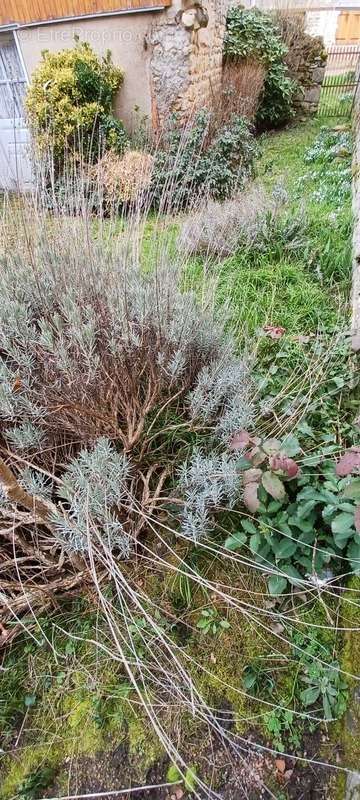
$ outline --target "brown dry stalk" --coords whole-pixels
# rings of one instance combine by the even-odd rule
[[[0,482],[7,498],[12,502],[22,506],[37,515],[46,526],[51,528],[48,520],[53,508],[51,503],[47,503],[38,497],[28,494],[25,490],[19,483],[13,473],[4,460],[0,457]]]
[[[10,598],[3,607],[0,607],[1,614],[0,623],[0,648],[10,643],[24,628],[20,621],[20,617],[31,609],[34,619],[35,625],[35,615],[48,609],[56,605],[55,595],[60,594],[66,595],[67,600],[73,596],[77,596],[80,585],[86,583],[89,573],[84,571],[75,575],[64,575],[51,582],[38,587],[34,586],[28,589],[23,586],[20,593],[18,581],[14,581],[13,585],[15,596]],[[14,624],[9,627],[6,626],[6,619],[11,619],[19,624]]]

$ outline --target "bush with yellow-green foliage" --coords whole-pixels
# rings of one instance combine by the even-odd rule
[[[55,53],[43,51],[41,61],[34,73],[27,95],[26,103],[29,120],[35,140],[42,155],[50,150],[53,155],[55,164],[61,165],[66,154],[74,155],[81,153],[86,160],[96,159],[99,153],[110,146],[117,152],[123,152],[127,139],[123,124],[113,116],[113,100],[123,81],[123,71],[112,63],[110,50],[102,58],[98,57],[89,44],[75,39],[75,46],[71,49],[65,49]]]

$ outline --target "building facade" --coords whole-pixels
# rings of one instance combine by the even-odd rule
[[[124,82],[117,99],[115,111],[130,130],[139,118],[146,118],[155,129],[172,109],[186,115],[195,109],[212,105],[221,83],[223,41],[227,8],[235,0],[1,0],[0,11],[0,187],[26,186],[30,179],[30,168],[27,154],[29,137],[24,114],[24,97],[27,86],[44,50],[56,51],[73,47],[75,36],[89,43],[100,56],[110,48],[114,62],[124,70]],[[360,0],[354,0],[351,6],[344,0],[293,1],[290,8],[306,10],[308,32],[324,37],[325,43],[330,45],[340,37],[354,41],[360,33]],[[256,0],[256,5],[264,9],[281,8],[282,0]],[[255,5],[254,0],[243,0],[242,4],[248,7]],[[289,0],[283,0],[284,7],[289,10]]]
[[[115,111],[129,130],[140,117],[156,128],[171,109],[186,114],[192,109],[209,105],[221,82],[222,48],[228,0],[206,0],[206,8],[196,0],[147,0],[2,0],[0,11],[0,187],[24,185],[31,179],[27,154],[29,135],[26,127],[23,101],[27,83],[40,60],[43,50],[57,51],[73,47],[75,36],[89,43],[100,56],[110,48],[114,63],[122,67],[125,77],[117,101]]]

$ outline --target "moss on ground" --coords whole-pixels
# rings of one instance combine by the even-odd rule
[[[360,591],[360,576],[353,576],[349,582],[348,589],[342,598],[341,611],[341,620],[344,627],[349,628],[344,635],[344,645],[341,658],[341,665],[344,672],[354,676],[360,676],[360,607],[359,603]],[[347,768],[359,770],[360,758],[360,694],[359,679],[348,677],[350,697],[348,712],[343,722],[341,738],[343,751],[342,763]]]

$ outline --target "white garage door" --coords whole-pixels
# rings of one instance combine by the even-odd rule
[[[28,151],[29,133],[26,127],[24,116],[24,97],[27,83],[22,64],[17,49],[13,33],[9,32],[0,32],[0,189],[24,190],[29,187],[31,182],[31,171]]]

